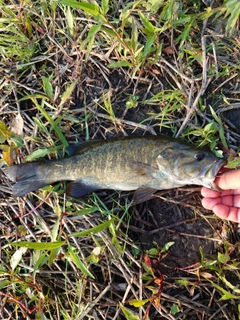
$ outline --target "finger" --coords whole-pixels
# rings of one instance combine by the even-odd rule
[[[236,190],[232,189],[228,190],[223,190],[220,195],[222,197],[230,195],[234,195]]]
[[[240,195],[240,189],[234,189],[233,191],[232,189],[232,194],[235,195]]]
[[[240,223],[240,209],[235,207],[229,207],[225,205],[221,204],[218,204],[214,206],[213,209],[212,209],[215,214],[219,217],[226,220],[238,223]]]
[[[215,179],[215,183],[222,189],[226,190],[227,189],[239,189],[240,187],[240,170],[234,170],[232,171],[224,172],[224,173]]]
[[[220,193],[220,192],[214,190],[208,189],[210,188],[203,187],[201,190],[201,195],[204,197],[210,198],[214,198],[219,197]]]
[[[234,195],[233,200],[233,206],[239,208],[240,208],[240,194],[236,195]]]
[[[222,201],[221,199],[222,204],[226,205],[230,207],[233,207],[240,208],[240,195],[233,195],[233,193],[231,194],[225,194],[224,196],[224,192],[222,192],[221,197]]]
[[[210,210],[212,210],[217,204],[221,204],[221,198],[219,197],[215,197],[217,198],[203,198],[202,201],[202,206],[207,209]]]
[[[229,207],[234,206],[234,197],[231,195],[227,195],[229,196],[225,196],[221,198],[221,202],[222,204],[227,206]]]

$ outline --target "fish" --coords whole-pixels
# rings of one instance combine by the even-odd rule
[[[197,148],[190,144],[178,139],[162,136],[129,136],[103,140],[92,140],[70,145],[68,149],[69,155],[63,158],[55,160],[43,160],[15,165],[3,169],[5,176],[15,183],[12,190],[13,197],[19,197],[59,181],[68,181],[66,188],[66,194],[71,197],[78,198],[101,189],[110,189],[126,191],[131,191],[135,190],[133,201],[140,202],[146,201],[151,198],[156,191],[175,188],[187,185],[198,185],[207,187],[215,190],[219,190],[215,184],[214,180],[221,167],[225,165],[226,161],[215,156],[210,150],[203,148]]]

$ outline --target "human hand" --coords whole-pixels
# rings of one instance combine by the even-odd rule
[[[205,187],[202,188],[201,193],[204,198],[202,200],[202,204],[206,209],[211,210],[218,216],[223,219],[225,219],[234,222],[240,223],[240,170],[233,170],[222,173],[224,174],[215,179],[216,186],[217,185],[224,191],[220,192],[209,189]]]

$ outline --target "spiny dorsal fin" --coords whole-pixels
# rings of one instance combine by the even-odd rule
[[[71,156],[81,154],[90,149],[95,147],[100,144],[102,144],[104,140],[87,140],[87,141],[75,143],[74,144],[70,144],[66,149],[70,157]]]

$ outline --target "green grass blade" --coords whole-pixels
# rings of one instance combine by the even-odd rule
[[[74,247],[73,247],[69,245],[68,249],[68,253],[67,254],[69,257],[82,272],[87,276],[89,276],[94,279],[95,278],[92,274],[83,263],[79,257],[79,255],[74,251]]]
[[[115,219],[114,218],[110,219],[110,220],[98,225],[94,227],[83,231],[72,233],[71,236],[78,237],[82,237],[87,236],[92,234],[96,234],[102,231],[107,228],[113,223]]]
[[[15,242],[11,243],[11,245],[16,246],[23,247],[31,249],[40,250],[53,250],[57,248],[59,248],[65,244],[65,241],[49,242],[32,242],[22,241],[20,242]]]
[[[29,97],[33,102],[38,109],[49,122],[53,129],[55,131],[65,148],[66,147],[69,145],[63,134],[56,124],[54,120],[53,121],[50,115],[49,115],[43,107],[43,106],[40,106],[36,100],[30,96]],[[42,105],[45,103],[46,105],[46,101],[42,100]]]

